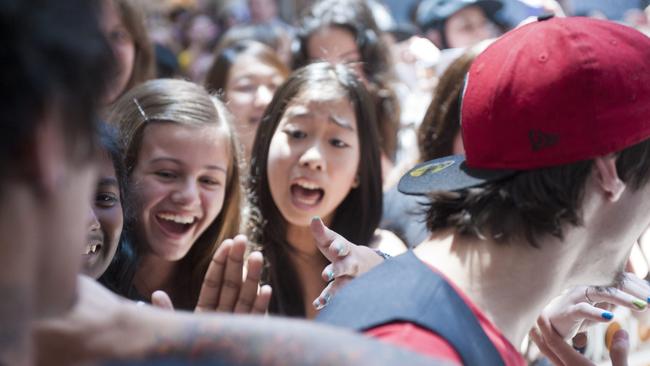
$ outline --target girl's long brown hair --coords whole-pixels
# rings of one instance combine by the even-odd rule
[[[360,161],[358,169],[359,186],[351,191],[337,208],[331,225],[332,229],[339,233],[355,244],[366,245],[370,244],[381,217],[382,205],[382,190],[379,146],[376,125],[376,118],[369,94],[353,72],[343,65],[334,66],[328,63],[315,63],[298,70],[279,88],[264,115],[256,136],[255,143],[253,147],[249,183],[249,197],[251,201],[251,218],[249,224],[249,232],[251,240],[263,252],[266,262],[263,280],[272,286],[273,293],[269,309],[271,313],[303,317],[305,313],[301,281],[289,256],[295,250],[286,240],[286,222],[276,205],[270,192],[267,165],[271,140],[287,107],[292,100],[303,95],[305,90],[335,91],[333,97],[347,99],[353,104],[360,144]]]

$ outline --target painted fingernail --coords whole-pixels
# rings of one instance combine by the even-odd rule
[[[637,309],[642,310],[646,308],[647,306],[647,302],[645,302],[639,299],[636,299],[632,301],[632,303]]]
[[[315,302],[312,303],[313,307],[317,310],[320,310],[322,307],[320,299],[320,297],[313,301]]]
[[[604,311],[601,315],[602,318],[608,320],[614,319],[612,318],[614,317],[613,313],[612,313],[608,311]]]
[[[333,270],[329,269],[331,270],[328,270],[327,274],[328,280],[328,282],[332,281],[334,278],[334,274]]]
[[[312,221],[320,221],[320,217],[318,216],[313,216],[312,219]]]
[[[316,310],[320,310],[324,308],[328,303],[330,299],[330,295],[328,294],[327,294],[324,296],[319,298],[313,302],[313,306],[314,306]]]
[[[345,253],[345,247],[343,243],[337,243],[337,252],[339,256],[343,256]]]
[[[650,297],[648,297],[647,300],[648,303],[650,303]]]

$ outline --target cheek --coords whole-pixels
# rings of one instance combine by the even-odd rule
[[[125,42],[123,43],[114,45],[113,50],[116,56],[119,66],[121,72],[125,78],[130,78],[133,67],[135,56],[135,47],[134,43],[130,42]]]
[[[164,185],[154,181],[153,179],[143,178],[143,179],[135,181],[134,186],[134,198],[137,205],[138,212],[138,216],[142,217],[147,215],[150,209],[158,203],[165,199],[171,192]]]
[[[123,225],[123,214],[120,204],[108,209],[96,209],[95,213],[103,231],[105,236],[109,240],[116,241],[119,237],[121,233]]]
[[[209,192],[203,194],[203,198],[204,206],[206,209],[207,218],[206,222],[211,223],[219,214],[222,210],[225,198],[225,189],[220,189],[219,191]]]

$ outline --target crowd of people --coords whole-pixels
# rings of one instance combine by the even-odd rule
[[[393,16],[390,4],[374,0],[310,0],[293,19],[283,19],[276,0],[250,0],[246,2],[107,0],[0,0],[2,103],[7,112],[1,125],[0,230],[0,365],[208,365],[397,365],[590,365],[606,360],[614,366],[650,361],[650,275],[650,113],[650,7],[629,9],[614,22],[603,10],[574,15],[564,1],[424,0],[411,4],[408,23]]]

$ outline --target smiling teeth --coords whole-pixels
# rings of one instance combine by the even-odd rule
[[[88,247],[87,245],[85,254],[94,254],[98,252],[98,249],[102,246],[99,244],[94,244],[89,246]]]
[[[309,182],[297,182],[296,184],[301,187],[306,189],[313,190],[319,189],[321,188],[317,185]]]
[[[186,216],[182,216],[170,214],[158,214],[157,217],[168,221],[172,221],[176,223],[183,224],[191,224],[195,221],[195,217]]]

